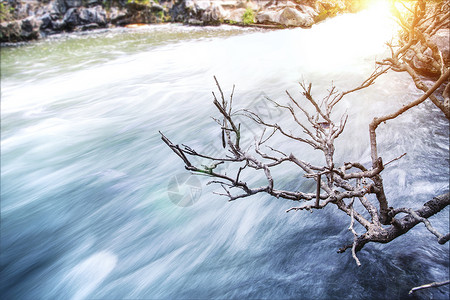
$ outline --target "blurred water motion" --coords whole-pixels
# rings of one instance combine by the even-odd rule
[[[385,55],[384,43],[392,33],[392,25],[371,13],[336,17],[307,30],[295,29],[276,31],[245,30],[232,27],[200,28],[166,25],[136,30],[116,30],[90,35],[73,35],[14,48],[1,48],[1,114],[2,122],[1,151],[1,299],[104,299],[207,298],[402,299],[412,286],[449,277],[449,245],[439,246],[422,226],[388,245],[368,245],[359,255],[363,266],[358,269],[349,254],[337,254],[335,250],[352,239],[347,229],[349,220],[331,207],[316,213],[283,213],[294,204],[280,199],[259,196],[230,203],[212,193],[215,187],[206,186],[207,178],[198,177],[202,185],[195,203],[186,207],[176,205],[168,195],[168,183],[184,171],[182,164],[160,140],[158,130],[164,131],[174,142],[189,144],[199,150],[220,151],[220,131],[210,117],[216,115],[210,94],[215,88],[212,76],[216,75],[227,94],[236,83],[235,104],[265,109],[261,94],[284,102],[286,89],[300,99],[297,82],[303,79],[314,82],[313,91],[319,97],[326,94],[332,82],[341,90],[359,84],[373,70],[375,59]],[[388,160],[408,151],[407,157],[383,171],[387,191],[394,204],[417,205],[448,189],[448,124],[432,106],[425,104],[380,130],[381,155]],[[405,74],[387,74],[374,86],[350,97],[337,108],[336,116],[348,109],[349,123],[336,151],[338,160],[369,162],[367,123],[371,118],[399,106],[418,94]],[[296,169],[279,171],[277,184],[293,188],[314,189]],[[449,287],[419,293],[418,297],[439,299],[448,296]],[[431,222],[442,231],[449,227],[447,209]],[[276,137],[271,143],[288,151],[300,151],[297,145]],[[316,152],[305,150],[306,159],[316,160]],[[272,117],[283,119],[284,113],[268,110]],[[253,132],[247,127],[243,139],[251,141]],[[383,24],[382,29],[371,35],[374,24]],[[171,193],[184,193],[182,189],[172,188]]]

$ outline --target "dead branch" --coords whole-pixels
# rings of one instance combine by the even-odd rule
[[[434,282],[427,284],[422,285],[417,287],[412,288],[409,292],[410,295],[419,290],[425,289],[428,288],[439,287],[445,285],[450,284],[450,280],[446,280],[448,281],[438,282]]]
[[[411,15],[406,17],[398,14],[398,22],[403,29],[398,45],[388,44],[392,56],[380,62],[372,74],[357,87],[340,93],[334,85],[329,89],[325,97],[318,101],[313,92],[313,84],[300,82],[302,99],[296,99],[286,90],[288,103],[284,104],[268,99],[273,106],[286,112],[294,123],[295,128],[287,129],[272,120],[264,119],[257,113],[247,109],[232,112],[234,84],[228,101],[216,77],[213,78],[219,92],[218,96],[213,92],[213,102],[220,115],[213,120],[221,127],[220,141],[225,154],[207,155],[184,145],[180,146],[171,142],[165,135],[160,132],[162,140],[184,163],[186,169],[196,174],[207,176],[212,178],[208,184],[218,184],[223,191],[215,193],[232,201],[261,193],[293,201],[302,201],[303,204],[290,208],[285,211],[319,210],[331,204],[350,217],[349,229],[353,234],[353,242],[341,248],[340,253],[351,247],[353,257],[359,266],[359,260],[356,255],[368,242],[387,243],[407,232],[419,223],[424,223],[427,229],[436,236],[440,244],[446,243],[450,238],[450,234],[443,235],[430,225],[428,218],[438,213],[450,204],[449,193],[434,198],[416,210],[409,208],[391,208],[384,191],[382,172],[387,165],[402,158],[406,153],[399,156],[385,163],[379,154],[376,131],[380,124],[394,119],[428,99],[430,99],[449,119],[450,84],[446,83],[450,76],[450,70],[444,63],[442,55],[436,45],[432,43],[430,37],[444,26],[448,26],[449,8],[439,4],[434,11],[430,12],[424,0],[418,0],[410,11]],[[346,112],[336,120],[332,116],[333,108],[342,101],[346,95],[365,89],[374,84],[377,79],[390,69],[397,72],[407,72],[415,84],[424,94],[395,111],[383,116],[374,118],[369,125],[370,149],[372,163],[369,168],[358,162],[349,162],[339,165],[334,158],[335,142],[344,130],[348,119]],[[315,165],[291,153],[287,153],[267,144],[274,135],[279,135],[293,142],[308,145],[322,154],[325,161],[322,165]],[[298,175],[298,180],[315,180],[315,191],[303,191],[282,189],[278,188],[278,180],[272,176],[272,169],[281,165],[288,167]],[[235,117],[239,115],[243,115],[265,128],[260,137],[254,140],[254,145],[241,146],[243,132]],[[437,73],[438,77],[431,86],[427,86],[411,64],[411,53],[419,61],[428,63]],[[245,180],[246,176],[255,177],[265,182],[261,185],[251,184]],[[445,85],[443,102],[437,99],[436,91]],[[355,221],[364,227],[365,233],[358,234],[354,228]],[[356,210],[354,204],[356,198],[363,205]],[[197,159],[208,160],[210,164],[200,164]],[[234,169],[224,170],[227,165],[233,165]],[[402,218],[397,218],[400,213],[407,214]],[[272,130],[265,138],[266,129]],[[450,1],[444,1],[447,7]],[[304,135],[296,133],[300,130]]]

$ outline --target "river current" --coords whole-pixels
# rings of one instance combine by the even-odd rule
[[[372,72],[376,60],[387,55],[385,43],[395,31],[390,19],[366,11],[355,15],[343,15],[306,29],[299,28],[273,31],[222,26],[201,28],[176,25],[158,25],[137,29],[121,29],[59,36],[17,47],[2,47],[1,55],[1,299],[105,299],[254,298],[277,299],[405,299],[410,288],[433,281],[447,280],[449,271],[449,245],[440,246],[422,224],[388,245],[368,244],[358,255],[363,266],[357,267],[349,252],[340,255],[335,251],[352,240],[348,217],[331,206],[322,211],[285,213],[295,202],[259,195],[230,202],[212,192],[221,192],[217,186],[206,185],[208,177],[189,177],[182,163],[161,140],[159,130],[172,140],[212,154],[221,152],[220,130],[210,116],[217,117],[210,91],[217,91],[213,76],[217,77],[227,96],[236,84],[234,100],[236,107],[249,107],[272,121],[287,119],[287,114],[270,106],[265,96],[287,104],[285,89],[302,102],[298,81],[313,82],[313,93],[320,99],[333,84],[341,90],[357,86]],[[383,173],[387,194],[393,205],[417,207],[432,197],[448,191],[449,170],[448,123],[432,105],[425,103],[378,129],[381,155],[386,162],[407,151],[405,158],[389,165]],[[336,162],[358,161],[369,166],[368,124],[372,118],[394,110],[420,94],[406,74],[391,73],[380,78],[374,86],[349,96],[337,107],[336,118],[346,110],[350,116],[347,129],[337,143]],[[314,184],[304,178],[299,170],[293,167],[276,171],[276,185],[314,192]],[[270,145],[295,153],[307,161],[321,162],[320,154],[274,135]],[[449,286],[417,293],[412,299],[446,299],[449,293]],[[430,220],[434,226],[445,233],[449,227],[447,208]],[[243,119],[243,141],[249,144],[260,129]]]

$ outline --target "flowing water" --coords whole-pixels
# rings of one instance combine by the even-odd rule
[[[221,153],[220,129],[209,116],[218,116],[212,104],[211,91],[217,91],[213,77],[217,76],[226,95],[236,86],[234,101],[236,107],[249,107],[275,122],[287,119],[287,113],[271,107],[264,96],[286,103],[285,89],[302,102],[298,81],[313,81],[313,93],[319,98],[324,97],[333,82],[339,89],[349,89],[363,81],[372,71],[376,60],[387,54],[384,43],[392,33],[391,23],[379,15],[363,12],[356,15],[344,15],[306,29],[270,31],[229,27],[202,28],[166,25],[130,30],[112,30],[82,35],[69,35],[1,50],[1,279],[0,294],[2,299],[108,299],[203,298],[404,299],[412,286],[448,279],[449,263],[449,245],[440,246],[422,225],[387,245],[368,244],[358,255],[363,265],[358,268],[349,253],[337,254],[336,249],[352,241],[348,217],[333,207],[314,212],[284,212],[296,203],[259,195],[230,203],[212,192],[220,190],[203,177],[188,178],[181,162],[161,140],[158,130],[177,143],[184,143],[208,153]],[[382,171],[388,195],[393,205],[418,207],[425,201],[448,190],[448,123],[431,104],[424,104],[378,129],[381,155],[386,162],[407,151],[407,156]],[[336,162],[355,160],[369,165],[368,124],[372,117],[392,111],[419,94],[405,74],[388,73],[372,87],[349,96],[337,107],[336,118],[347,109],[349,116],[348,128],[337,143]],[[314,183],[304,179],[297,168],[287,166],[277,171],[276,184],[280,187],[314,192]],[[320,154],[275,135],[269,144],[294,153],[304,159],[321,163]],[[418,293],[416,298],[448,298],[449,286]],[[447,231],[449,208],[430,220],[440,231]],[[242,119],[244,141],[249,142],[260,130]],[[181,198],[194,203],[177,203]]]

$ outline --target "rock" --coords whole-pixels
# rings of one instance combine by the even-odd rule
[[[448,66],[450,65],[450,29],[441,29],[436,32],[436,34],[431,37],[431,41],[436,44],[436,45],[441,52],[444,60],[445,65]]]
[[[82,6],[82,0],[65,0],[66,7],[69,8],[77,8]]]
[[[64,0],[55,0],[53,3],[53,10],[58,14],[64,15],[67,11],[68,8],[67,7]]]
[[[203,14],[202,19],[202,20],[205,24],[214,25],[218,25],[222,23],[225,18],[226,17],[225,12],[221,5],[217,4],[212,4],[212,6],[208,7]]]
[[[239,9],[234,9],[228,12],[226,19],[228,21],[239,23],[243,22],[242,21],[242,18],[246,10],[245,8],[237,8]]]
[[[346,5],[345,4],[342,0],[317,0],[316,2],[315,0],[315,5],[311,5],[311,6],[315,6],[316,10],[320,11],[323,10],[330,10],[337,9],[341,11],[345,10],[346,9]]]
[[[126,18],[127,14],[128,13],[126,9],[119,9],[115,7],[113,7],[110,9],[109,16],[107,14],[107,21],[108,19],[110,23],[119,25],[121,21],[122,21]]]
[[[53,21],[52,22],[52,26],[51,26],[53,30],[57,32],[60,31],[64,30],[65,24],[63,21],[64,20],[55,20]]]
[[[187,23],[190,25],[200,26],[205,24],[202,23],[204,22],[193,18],[189,18]]]
[[[32,10],[31,9],[31,5],[28,3],[24,3],[26,4],[21,4],[21,5],[16,7],[15,10],[15,18],[20,19],[24,19],[33,14]]]
[[[22,20],[21,28],[21,32],[20,34],[22,38],[23,41],[31,40],[39,38],[40,35],[39,30],[41,25],[41,21],[32,16]]]
[[[53,19],[50,13],[47,13],[45,14],[38,19],[41,21],[41,29],[44,29],[52,27],[52,23]]]
[[[151,11],[154,12],[159,12],[164,11],[164,7],[158,4],[153,4],[151,7]]]
[[[89,30],[98,29],[100,28],[99,24],[95,23],[93,23],[89,24],[83,25],[76,27],[76,30],[86,31]]]
[[[81,8],[79,11],[79,17],[80,23],[84,25],[87,24],[93,24],[93,23],[97,24],[102,27],[106,25],[107,21],[106,20],[106,13],[101,6],[94,6],[96,7],[88,8]]]
[[[79,25],[80,23],[78,12],[79,11],[75,8],[72,8],[68,9],[63,18],[63,22],[65,26],[66,27],[70,30]]]
[[[313,25],[314,23],[314,19],[309,14],[305,13],[301,13],[300,11],[290,7],[286,7],[281,13],[279,16],[278,23],[285,26],[305,27],[309,27]]]
[[[0,42],[16,42],[27,41],[39,38],[40,36],[39,30],[41,22],[32,16],[22,20],[18,20],[10,22],[0,23]]]
[[[150,6],[140,4],[136,3],[128,3],[126,7],[127,9],[127,14],[126,18],[121,21],[122,26],[124,24],[142,23],[147,24],[151,23],[155,23],[158,21],[157,20],[156,16],[152,13],[151,8]]]
[[[91,7],[95,6],[103,4],[102,3],[102,1],[100,0],[88,0],[85,2],[87,2],[86,6]]]
[[[21,41],[20,37],[21,29],[21,22],[19,21],[14,21],[10,22],[5,22],[0,24],[0,42],[16,42]]]
[[[408,51],[405,57],[413,69],[418,73],[424,76],[429,77],[438,77],[441,71],[437,66],[433,66],[432,50],[428,48],[421,54],[417,54],[412,51]],[[433,42],[437,47],[442,54],[443,59],[445,66],[449,67],[450,63],[450,29],[441,29],[429,39]]]

